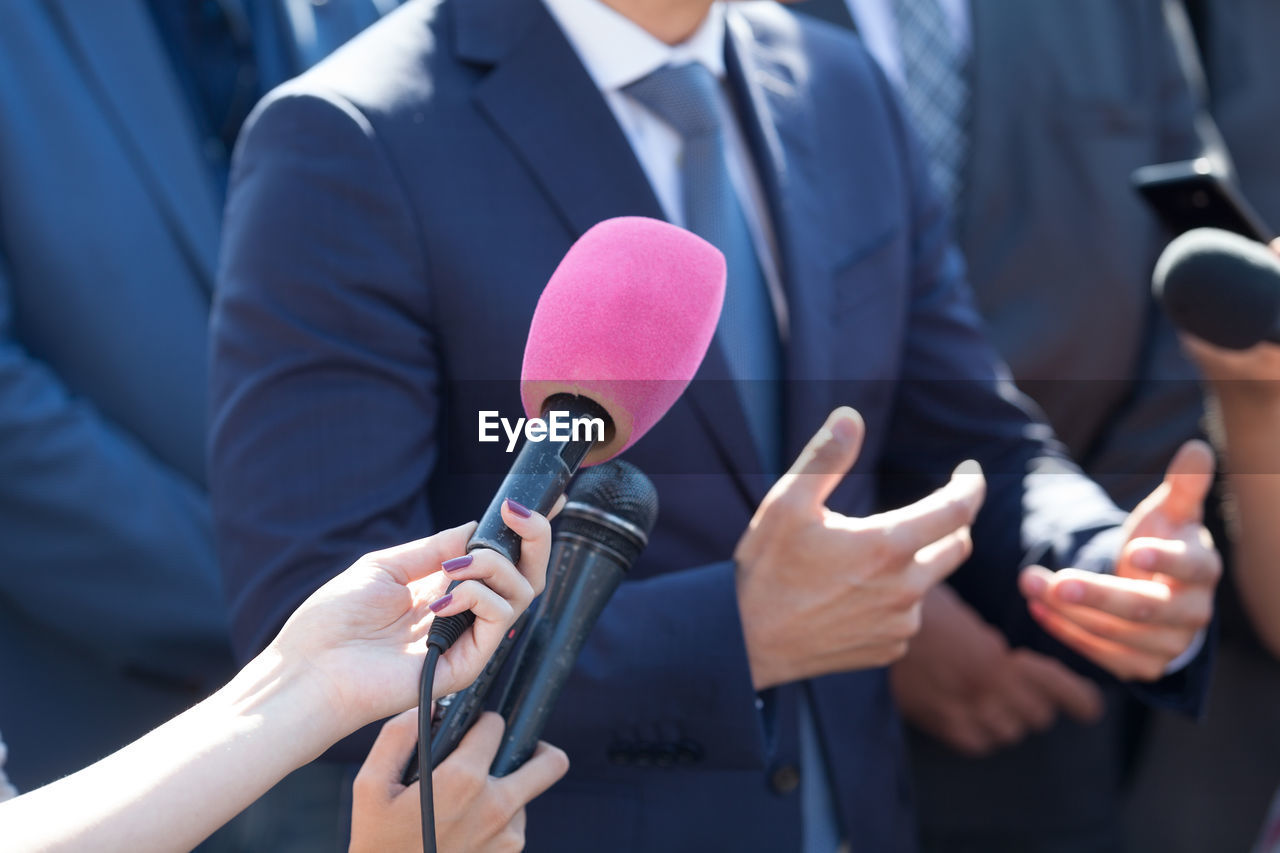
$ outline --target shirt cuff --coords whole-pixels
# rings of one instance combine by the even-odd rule
[[[1180,671],[1188,666],[1202,650],[1206,641],[1207,629],[1203,628],[1198,631],[1185,651],[1172,660],[1164,669],[1164,676],[1171,675]]]

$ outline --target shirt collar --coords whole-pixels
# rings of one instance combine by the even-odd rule
[[[667,45],[626,17],[598,0],[543,0],[599,89],[605,93],[617,91],[667,64],[684,64],[694,61],[702,63],[720,80],[724,75],[724,11],[722,2],[714,2],[706,18],[690,38],[677,46]]]

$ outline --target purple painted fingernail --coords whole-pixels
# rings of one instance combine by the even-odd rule
[[[524,518],[530,518],[533,512],[521,504],[512,499],[506,499],[506,503],[509,509],[518,516]]]
[[[453,599],[452,593],[448,593],[428,606],[432,611],[437,613],[449,605]]]
[[[453,558],[442,563],[441,567],[445,572],[450,572],[462,569],[472,564],[474,557],[470,554]]]

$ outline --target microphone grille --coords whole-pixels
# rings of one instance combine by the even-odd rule
[[[1188,232],[1172,242],[1160,258],[1153,279],[1153,291],[1177,326],[1217,346],[1233,349],[1246,349],[1269,337],[1280,311],[1280,265],[1269,248],[1238,235],[1215,229],[1199,229]]]
[[[568,492],[568,501],[585,504],[618,517],[641,530],[647,538],[656,522],[658,513],[658,495],[653,483],[639,468],[626,461],[615,459],[606,463],[586,469],[577,478]]]

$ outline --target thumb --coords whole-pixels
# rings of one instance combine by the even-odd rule
[[[865,424],[859,413],[850,407],[840,407],[830,414],[824,424],[809,441],[786,474],[781,477],[770,491],[769,497],[775,499],[785,495],[790,499],[817,508],[824,506],[828,498],[855,463],[860,453],[865,432]]]
[[[1212,486],[1215,468],[1214,456],[1207,444],[1198,440],[1191,440],[1182,445],[1167,467],[1164,481],[1135,511],[1135,518],[1140,524],[1149,517],[1157,513],[1167,522],[1176,527],[1191,523],[1199,523],[1203,516],[1203,504]]]
[[[356,778],[357,787],[362,788],[368,786],[386,789],[400,786],[400,782],[414,750],[418,732],[418,708],[413,708],[387,720],[380,731]]]

